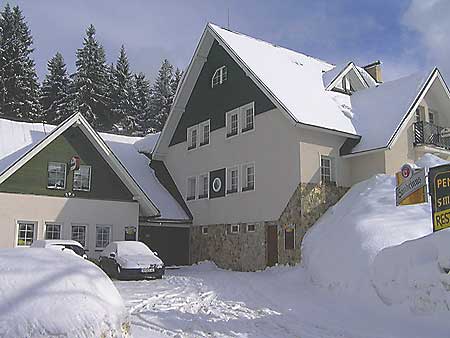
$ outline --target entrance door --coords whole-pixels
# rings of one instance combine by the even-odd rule
[[[277,225],[268,225],[267,230],[267,266],[273,266],[278,263],[278,242]]]

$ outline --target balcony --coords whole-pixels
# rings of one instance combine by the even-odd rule
[[[445,149],[450,150],[450,127],[443,127],[423,121],[419,121],[414,123],[414,146],[423,145],[431,145]]]

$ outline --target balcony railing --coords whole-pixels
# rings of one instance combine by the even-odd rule
[[[448,126],[447,128],[435,125],[424,121],[414,122],[414,145],[432,145],[446,149],[450,151],[450,129]]]

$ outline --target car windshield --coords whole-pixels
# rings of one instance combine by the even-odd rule
[[[140,242],[136,242],[130,241],[131,242],[118,243],[118,252],[117,252],[119,256],[125,256],[144,255],[151,255],[153,254],[149,248],[144,244]]]
[[[76,253],[77,255],[82,256],[85,254],[85,250],[82,248],[78,246],[74,245],[65,245],[66,248],[70,249]]]

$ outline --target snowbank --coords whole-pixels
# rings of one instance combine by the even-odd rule
[[[450,312],[450,275],[446,273],[450,267],[450,228],[419,239],[406,242],[400,245],[383,249],[375,258],[372,267],[372,281],[377,293],[385,304],[391,305],[396,304],[405,304],[415,313],[429,313],[439,311]]]
[[[0,337],[46,337],[50,336],[67,337],[123,337],[127,335],[128,318],[122,299],[112,282],[99,268],[92,263],[77,256],[43,248],[30,249],[26,248],[0,249]]]
[[[396,182],[393,176],[380,174],[373,177],[352,187],[346,195],[333,207],[328,210],[310,230],[305,236],[302,245],[302,259],[310,279],[320,286],[345,290],[351,294],[373,292],[370,279],[370,267],[376,256],[382,249],[400,244],[406,241],[422,237],[432,232],[431,213],[429,204],[395,207],[395,192]],[[428,153],[416,163],[422,167],[430,167],[446,162]]]

